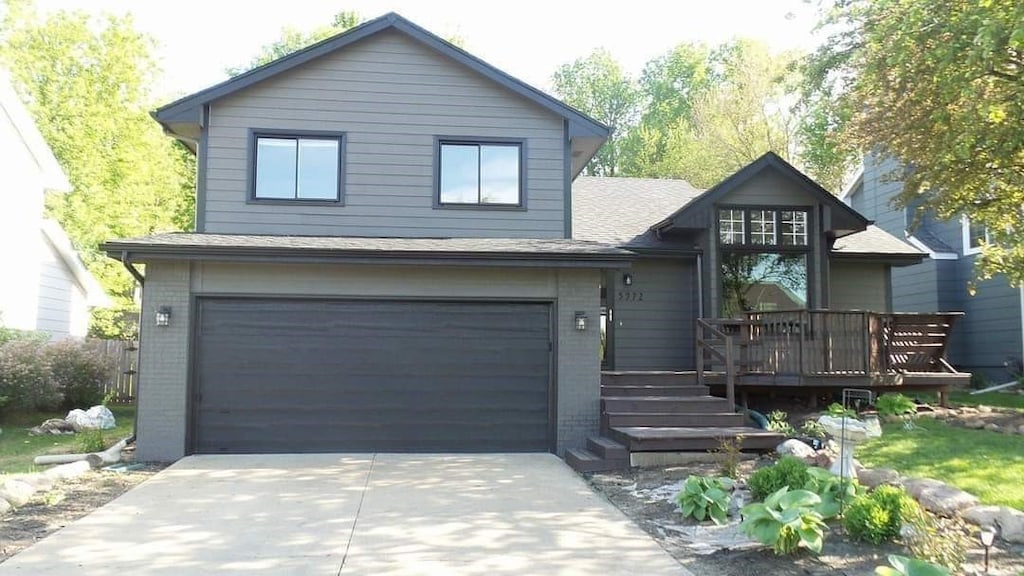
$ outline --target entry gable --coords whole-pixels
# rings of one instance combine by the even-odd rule
[[[870,222],[821,186],[773,152],[769,152],[691,201],[664,220],[654,225],[651,229],[658,234],[670,234],[674,231],[680,231],[709,228],[714,223],[708,216],[716,205],[815,207],[820,205],[829,209],[830,219],[825,228],[839,238],[866,229]]]

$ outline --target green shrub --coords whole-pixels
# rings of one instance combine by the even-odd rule
[[[843,417],[856,418],[857,414],[854,410],[845,408],[843,405],[837,402],[833,402],[827,407],[826,413],[830,416],[838,418]]]
[[[747,482],[755,499],[762,500],[784,487],[795,489],[803,488],[807,484],[809,477],[807,473],[808,465],[795,456],[783,456],[774,465],[762,468],[756,471]]]
[[[899,536],[904,521],[919,509],[918,504],[901,488],[890,486],[880,486],[865,496],[855,499],[845,512],[843,520],[844,526],[852,538],[876,544],[894,539]]]
[[[741,460],[743,440],[743,435],[733,437],[719,439],[718,447],[710,451],[714,454],[719,465],[720,474],[732,479],[737,479],[739,472],[739,465]]]
[[[889,393],[881,395],[877,399],[875,405],[879,415],[884,417],[899,416],[910,414],[916,414],[917,409],[916,404],[912,399],[900,393]]]
[[[85,430],[80,432],[77,439],[79,449],[81,453],[87,453],[102,452],[106,448],[102,432],[99,430]]]
[[[888,560],[892,567],[882,566],[876,568],[875,573],[878,576],[949,576],[950,572],[944,568],[921,560],[895,555],[889,555]]]
[[[841,478],[824,469],[810,466],[807,471],[808,481],[803,488],[820,496],[821,502],[816,509],[826,520],[839,516],[841,505],[849,506],[864,491],[854,480]]]
[[[676,497],[676,501],[679,505],[684,517],[692,517],[701,522],[710,519],[717,524],[724,524],[727,519],[730,495],[733,485],[732,479],[725,477],[708,477],[691,475],[687,479],[682,489]]]
[[[767,429],[776,432],[789,436],[794,435],[794,429],[788,421],[788,415],[785,411],[779,410],[774,410],[767,415]]]
[[[0,409],[7,411],[52,411],[59,407],[61,399],[60,391],[51,381],[44,345],[36,339],[20,339],[10,341],[0,345],[0,396],[3,400]]]
[[[50,375],[54,383],[62,393],[62,408],[67,409],[81,408],[85,409],[102,402],[104,398],[104,385],[114,369],[112,360],[87,343],[70,340],[65,340],[46,346],[45,353],[50,369]]]
[[[801,428],[801,434],[810,438],[823,439],[827,438],[827,433],[823,425],[815,420],[806,420]]]
[[[823,544],[825,524],[821,516],[814,508],[820,504],[820,498],[812,492],[805,490],[792,490],[785,487],[767,497],[763,503],[749,504],[741,509],[742,520],[741,527],[743,532],[762,543],[772,547],[776,554],[792,554],[802,547],[816,554],[820,553]]]

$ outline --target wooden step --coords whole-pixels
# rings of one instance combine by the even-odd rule
[[[635,426],[648,427],[704,427],[708,426],[725,427],[744,426],[744,415],[735,413],[645,413],[623,412],[607,412],[602,415],[602,423],[607,427],[631,427]]]
[[[708,386],[684,385],[617,385],[602,385],[601,392],[602,397],[629,397],[644,396],[667,397],[680,397],[705,396],[709,394]]]
[[[628,463],[629,457],[629,453],[625,446],[614,440],[601,436],[593,436],[587,438],[587,450],[601,458],[607,460],[613,460]]]
[[[602,398],[602,412],[662,413],[711,413],[734,412],[734,406],[730,405],[727,399],[713,396],[677,397],[650,397],[608,397]]]
[[[646,385],[663,386],[690,386],[696,384],[696,373],[692,371],[679,372],[673,371],[603,371],[601,375],[601,385],[622,386],[642,386]]]
[[[745,427],[612,427],[606,432],[610,437],[623,444],[632,452],[679,451],[694,451],[705,452],[719,447],[722,440],[742,436],[742,449],[749,451],[764,451],[771,450],[786,439],[784,435],[755,428]]]
[[[565,458],[566,462],[576,471],[582,473],[600,472],[621,469],[629,467],[629,461],[628,456],[623,460],[610,460],[599,457],[588,450],[580,449],[570,449],[566,451]]]

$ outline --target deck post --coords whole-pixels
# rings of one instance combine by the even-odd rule
[[[696,337],[695,341],[696,355],[695,359],[696,365],[696,383],[699,387],[704,385],[704,344],[703,340],[704,332],[702,322],[699,318],[696,323]]]
[[[734,357],[733,338],[731,335],[725,337],[725,352],[726,374],[726,396],[730,406],[730,410],[735,408],[735,390],[736,368],[734,364]]]

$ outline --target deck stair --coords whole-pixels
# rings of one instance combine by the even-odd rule
[[[629,467],[631,452],[704,452],[718,447],[723,439],[742,437],[742,448],[748,451],[772,449],[785,439],[781,434],[745,426],[743,414],[737,414],[727,399],[710,395],[708,386],[697,386],[695,372],[604,372],[602,376],[601,421],[601,436],[589,437],[587,449],[570,450],[566,455],[567,462],[579,472],[596,472]],[[705,383],[715,383],[713,375],[705,374]]]

